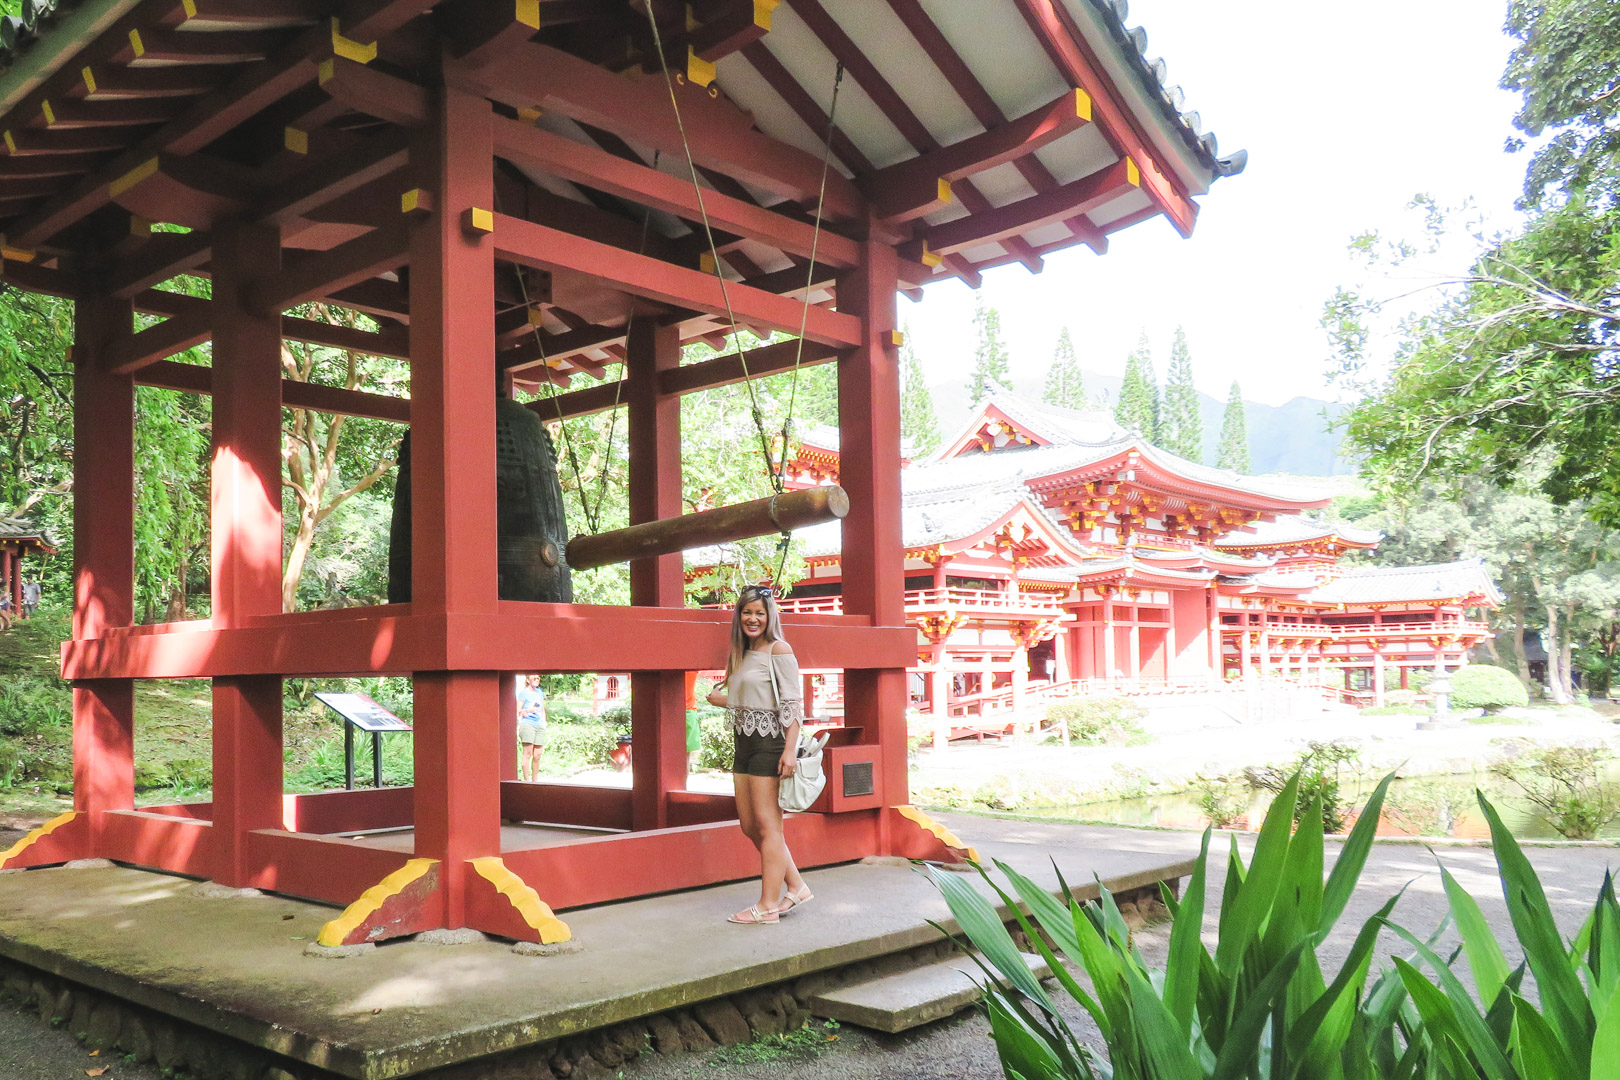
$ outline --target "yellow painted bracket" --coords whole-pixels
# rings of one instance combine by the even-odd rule
[[[377,56],[377,42],[361,43],[343,36],[340,31],[339,19],[334,16],[331,21],[332,52],[336,55],[363,64],[369,64]]]
[[[937,838],[943,844],[954,852],[959,852],[968,861],[976,863],[980,861],[976,848],[967,845],[948,829],[914,806],[908,804],[893,807],[901,816],[911,821]]]
[[[924,265],[931,268],[936,268],[942,264],[943,258],[942,256],[929,250],[926,241],[924,241],[922,250],[919,261]]]
[[[307,155],[309,151],[309,136],[307,131],[291,126],[285,126],[284,131],[284,146],[286,150],[301,155]]]
[[[433,198],[432,193],[422,188],[412,188],[402,193],[400,204],[401,213],[406,215],[430,213],[433,209]]]
[[[715,64],[705,60],[698,56],[689,44],[687,61],[686,76],[689,81],[703,87],[708,87],[714,80],[716,76]]]
[[[542,944],[566,942],[572,939],[571,929],[556,916],[550,907],[541,900],[535,890],[505,866],[500,857],[481,857],[469,861],[480,876],[491,883],[499,894],[507,899],[529,927],[536,931]]]
[[[317,943],[324,946],[339,946],[371,916],[381,909],[384,903],[398,895],[437,866],[437,860],[418,858],[410,860],[402,867],[387,876],[347,907],[339,917],[326,923],[317,936]]]
[[[142,39],[138,29],[131,28],[128,35],[134,58],[138,59],[144,56],[146,50]]]
[[[495,226],[492,211],[484,208],[470,207],[462,213],[462,229],[470,235],[480,235],[493,233]]]
[[[10,861],[17,858],[37,842],[78,817],[77,811],[69,811],[54,818],[28,833],[5,851],[0,853],[0,869],[6,868]]]

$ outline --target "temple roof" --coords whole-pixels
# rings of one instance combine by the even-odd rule
[[[1280,547],[1334,539],[1344,546],[1369,548],[1377,545],[1383,538],[1382,532],[1317,521],[1305,515],[1293,515],[1255,524],[1250,532],[1235,532],[1215,540],[1215,546],[1223,549]]]
[[[1355,604],[1455,600],[1479,597],[1494,606],[1504,599],[1479,558],[1448,563],[1400,567],[1362,567],[1346,569],[1336,578],[1317,587],[1300,598],[1313,602]]]
[[[59,545],[48,532],[35,526],[25,518],[18,517],[0,516],[0,542],[17,542],[25,546],[32,544],[53,553]]]

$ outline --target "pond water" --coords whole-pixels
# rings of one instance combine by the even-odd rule
[[[1483,790],[1516,838],[1534,840],[1561,838],[1512,784],[1490,774],[1459,774],[1396,779],[1389,790],[1377,832],[1382,836],[1442,836],[1489,839],[1489,828],[1475,801],[1475,788]],[[1020,810],[1021,814],[1034,817],[1155,826],[1202,828],[1209,823],[1199,805],[1196,791],[1166,795],[1155,795],[1062,807]],[[1262,790],[1250,796],[1245,815],[1232,825],[1232,829],[1258,830],[1273,794]],[[1346,789],[1354,792],[1348,803],[1359,809],[1378,781],[1377,776],[1344,781]],[[1598,834],[1600,839],[1620,840],[1620,822],[1611,823]],[[1606,771],[1606,780],[1620,784],[1620,764],[1612,764]]]

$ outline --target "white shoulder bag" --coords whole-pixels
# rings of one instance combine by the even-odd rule
[[[805,732],[801,718],[796,756],[795,774],[780,781],[778,802],[781,808],[788,812],[804,812],[819,798],[826,785],[826,775],[823,766],[823,750],[830,734],[825,732],[813,737]],[[777,683],[774,655],[768,661],[771,677],[773,694],[780,718],[782,699]]]

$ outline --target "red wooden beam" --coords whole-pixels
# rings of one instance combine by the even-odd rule
[[[543,24],[543,12],[539,4],[529,0],[450,0],[439,5],[435,14],[442,32],[448,37],[457,58],[472,66],[480,66],[500,53],[528,42],[537,34]]]
[[[104,363],[109,373],[128,374],[206,341],[212,336],[212,320],[208,312],[199,311],[169,319],[115,342],[104,351]]]
[[[1019,159],[1091,122],[1090,100],[1082,90],[1071,90],[1053,101],[1010,122],[883,169],[858,181],[876,204],[921,202],[931,198],[937,180],[954,183],[974,174]]]
[[[820,159],[769,138],[753,128],[751,118],[724,99],[711,99],[702,88],[690,84],[675,87],[685,131],[684,142],[663,79],[630,80],[580,58],[545,45],[531,44],[504,54],[483,68],[450,72],[455,78],[472,81],[493,97],[511,106],[549,109],[683,157],[688,144],[696,164],[717,168],[745,181],[795,200],[815,202],[821,189],[822,169]],[[832,220],[864,220],[866,202],[852,183],[834,170],[826,178],[825,214]]]
[[[188,31],[212,32],[217,30],[246,29],[275,29],[309,25],[324,17],[328,5],[320,0],[182,0],[172,5],[166,15],[157,22],[164,27],[183,27]]]
[[[816,0],[787,0],[796,12],[821,42],[840,61],[911,145],[921,154],[940,149],[937,140],[850,37]],[[956,188],[954,195],[972,215],[991,209],[989,202],[972,183],[964,179]],[[1032,272],[1039,272],[1043,261],[1020,236],[1008,235],[1002,244],[1018,256]]]
[[[409,423],[409,399],[292,380],[282,380],[281,395],[283,404],[292,408],[304,408],[327,413]],[[207,395],[212,392],[212,368],[170,361],[156,361],[138,370],[134,377],[137,384]]]
[[[3,150],[6,157],[18,159],[87,153],[101,153],[124,149],[128,140],[128,133],[109,129],[86,129],[70,131],[38,131],[17,126],[4,131]]]
[[[15,179],[49,178],[80,175],[103,160],[100,154],[89,152],[83,153],[23,156],[10,156],[0,155],[0,178]]]
[[[1184,237],[1192,234],[1198,208],[1179,185],[1159,169],[1157,154],[1143,130],[1120,102],[1117,89],[1105,74],[1072,15],[1052,0],[1013,0],[1061,74],[1072,84],[1087,91],[1102,122],[1104,133],[1122,157],[1130,157],[1139,163],[1145,190]]]
[[[187,65],[131,68],[127,67],[86,65],[81,70],[82,84],[73,95],[87,101],[140,100],[149,99],[195,97],[207,93],[235,72],[230,65]]]
[[[132,297],[164,281],[202,266],[209,260],[213,238],[206,232],[186,233],[155,233],[133,254],[116,265],[106,275],[103,286],[108,294],[125,298]]]
[[[979,122],[988,130],[1009,122],[1007,117],[921,6],[920,0],[888,0],[891,8],[921,46]],[[1035,155],[1027,155],[1015,159],[1014,166],[1036,192],[1047,191],[1058,186],[1057,180]],[[1065,220],[1065,224],[1099,255],[1106,251],[1107,240],[1087,219],[1079,216]]]
[[[310,165],[292,177],[277,191],[255,201],[255,220],[282,223],[311,212],[340,197],[401,169],[408,161],[408,143],[404,134],[392,132],[377,136],[362,144],[344,149]]]
[[[937,253],[951,253],[1014,235],[1093,210],[1139,187],[1142,175],[1129,158],[1066,185],[987,212],[973,215],[920,231],[916,242],[926,244],[927,250]],[[920,257],[920,249],[913,256]]]
[[[823,136],[829,129],[829,116],[799,84],[763,42],[756,42],[744,48],[741,54],[812,131]],[[841,129],[833,129],[831,137],[832,152],[853,171],[862,174],[874,171],[875,167]]]
[[[44,101],[41,111],[32,122],[34,127],[52,131],[64,131],[87,128],[145,126],[165,123],[174,118],[184,108],[181,103],[157,99],[137,101],[81,101],[70,98],[58,98]]]
[[[146,27],[130,29],[127,43],[110,57],[110,63],[141,69],[145,67],[252,63],[269,57],[277,42],[279,36],[269,32],[237,31],[221,31],[205,33],[181,32]]]
[[[740,284],[723,285],[712,274],[668,264],[557,230],[504,215],[495,215],[494,237],[499,258],[543,269],[566,268],[597,277],[633,294],[687,308],[718,314],[734,313],[739,320],[796,333],[804,311],[801,303]],[[812,306],[806,315],[806,337],[841,346],[859,344],[859,322],[847,315]]]
[[[281,331],[285,339],[370,355],[409,361],[408,334],[404,326],[384,327],[381,331],[375,332],[287,315],[282,315]]]
[[[579,390],[542,397],[523,404],[546,422],[596,414],[624,405],[626,400],[623,379]]]
[[[402,221],[391,226],[380,228],[330,250],[304,257],[271,277],[260,279],[249,286],[246,300],[251,309],[264,313],[282,312],[289,308],[366,280],[399,266],[408,258],[408,225]]]
[[[496,119],[496,153],[515,162],[537,168],[569,181],[695,221],[705,210],[711,223],[786,252],[807,257],[816,243],[814,226],[716,191],[705,191],[700,209],[697,195],[690,182],[514,120]],[[817,259],[839,268],[856,266],[855,242],[823,229],[817,249]]]
[[[181,115],[45,206],[21,219],[7,231],[13,245],[38,248],[65,228],[110,202],[109,183],[163,151],[183,156],[200,149],[315,77],[315,65],[309,54],[314,42],[301,37],[279,51],[275,59],[248,67],[225,86],[198,100]]]
[[[348,59],[333,57],[323,61],[319,68],[318,81],[321,89],[350,109],[405,127],[420,127],[427,123],[430,115],[430,95],[424,87],[404,79],[398,78]]]
[[[438,0],[350,0],[342,6],[339,18],[339,27],[344,36],[367,45],[383,37],[431,9]]]
[[[794,366],[796,356],[801,366],[812,366],[838,359],[842,354],[842,350],[814,341],[804,341],[801,355],[798,341],[790,340],[718,357],[695,364],[685,365],[659,374],[659,391],[665,395],[684,394],[734,384],[748,379],[790,371]]]

